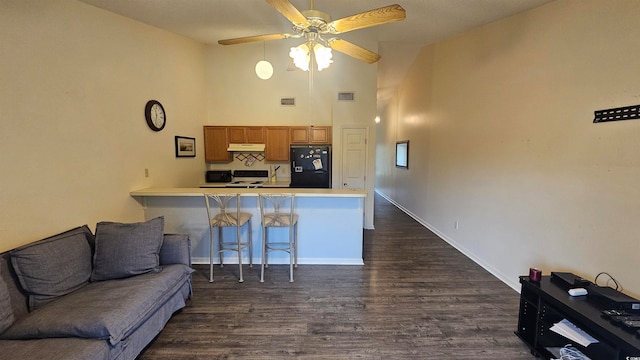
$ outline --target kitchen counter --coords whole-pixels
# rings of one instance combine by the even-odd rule
[[[228,193],[238,193],[242,196],[251,196],[256,197],[260,193],[271,193],[278,192],[293,193],[301,197],[347,197],[364,198],[368,194],[363,190],[337,189],[321,189],[299,188],[277,188],[216,188],[215,192]],[[191,196],[202,197],[204,193],[211,192],[200,188],[147,188],[139,190],[133,191],[129,195],[136,197],[149,197],[153,196],[168,197],[174,197]]]
[[[132,191],[130,195],[136,199],[143,207],[146,220],[159,216],[165,216],[165,233],[188,233],[192,243],[192,263],[209,263],[209,229],[204,197],[204,193],[210,192],[225,193],[239,193],[241,197],[241,211],[252,213],[253,258],[254,264],[260,264],[262,231],[260,224],[260,213],[257,199],[259,193],[296,193],[295,211],[299,216],[298,234],[299,238],[299,264],[363,265],[362,250],[364,219],[364,200],[367,195],[366,191],[341,189],[271,188],[195,188],[150,188]],[[269,255],[270,263],[288,264],[289,259],[286,253],[277,252]],[[235,237],[235,228],[225,228],[225,237]],[[224,260],[232,263],[238,261],[231,252]],[[270,232],[270,236],[287,236],[284,232],[280,234]],[[247,236],[245,226],[242,236]],[[243,259],[243,263],[248,263],[248,259]],[[277,231],[282,229],[269,230]]]

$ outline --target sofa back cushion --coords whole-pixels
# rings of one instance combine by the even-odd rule
[[[145,222],[133,223],[99,222],[96,227],[94,265],[91,280],[96,281],[124,278],[150,272],[159,272],[161,269],[159,261],[159,254],[163,243],[164,217],[158,217]]]
[[[4,259],[0,257],[0,333],[4,332],[6,329],[12,325],[15,319],[11,304],[11,299],[9,291],[6,283],[2,274],[4,267]]]
[[[88,229],[86,226],[73,229],[63,233],[23,246],[11,251],[11,262],[21,286],[29,295],[29,308],[31,312],[45,304],[80,288],[87,284],[90,278],[92,269],[91,260],[91,248],[86,235]]]

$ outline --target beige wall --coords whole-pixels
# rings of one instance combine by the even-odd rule
[[[640,104],[640,77],[637,16],[640,11],[639,1],[561,0],[533,10],[471,31],[423,49],[384,115],[378,128],[376,188],[426,225],[514,288],[519,288],[516,276],[527,274],[529,267],[538,266],[547,274],[551,271],[570,271],[591,279],[601,271],[610,272],[631,295],[640,295],[637,259],[640,249],[640,120],[593,124],[594,110]],[[411,142],[410,169],[402,170],[392,167],[394,142],[407,139]]]
[[[3,0],[0,4],[0,163],[0,252],[77,225],[88,224],[92,229],[97,221],[140,221],[144,219],[141,205],[127,194],[132,190],[152,186],[189,186],[203,177],[202,124],[206,121],[204,46],[186,39],[75,1]],[[149,98],[163,102],[168,120],[165,130],[155,133],[147,127],[143,115],[144,105]],[[197,158],[175,158],[174,139],[175,135],[197,137]],[[144,176],[144,168],[149,169],[150,178]]]
[[[207,46],[73,0],[5,0],[0,2],[0,146],[0,252],[85,223],[93,228],[98,221],[142,221],[142,205],[128,195],[131,190],[154,186],[193,186],[201,182],[206,168],[203,157],[202,126],[206,124],[290,125],[299,124],[332,125],[334,129],[334,154],[340,151],[340,128],[352,125],[369,127],[370,139],[375,138],[375,129],[371,124],[375,111],[376,66],[364,64],[337,53],[334,66],[314,76],[314,86],[310,88],[307,73],[287,71],[289,42],[267,44],[267,57],[276,67],[273,80],[263,81],[256,78],[253,68],[263,55],[262,43],[233,47]],[[168,118],[166,128],[158,134],[147,128],[143,115],[144,105],[150,98],[163,102]],[[175,158],[173,138],[177,135],[197,138],[197,158]],[[356,91],[356,103],[337,103],[337,91]],[[295,108],[279,107],[279,98],[283,96],[295,96],[299,105]],[[372,197],[367,197],[367,225],[373,226]],[[369,178],[373,180],[374,142],[370,140]],[[376,44],[366,39],[349,38],[360,45],[376,50]],[[367,188],[373,192],[372,180]]]

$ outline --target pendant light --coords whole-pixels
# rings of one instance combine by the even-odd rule
[[[270,62],[266,61],[266,45],[264,41],[263,44],[263,60],[260,61],[256,64],[255,69],[256,75],[261,79],[266,80],[271,78],[273,74],[273,67]]]

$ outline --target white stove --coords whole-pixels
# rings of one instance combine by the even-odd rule
[[[233,173],[233,178],[231,182],[225,184],[225,187],[232,188],[256,188],[263,187],[264,182],[268,181],[269,175],[268,170],[235,170]]]

